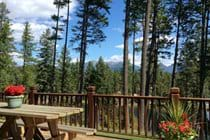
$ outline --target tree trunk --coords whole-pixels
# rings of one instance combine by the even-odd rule
[[[57,43],[58,29],[59,23],[60,9],[60,0],[58,1],[57,16],[56,27],[55,36],[55,40],[53,52],[53,60],[52,75],[51,92],[54,92],[55,90],[55,70],[56,56],[56,49]]]
[[[201,40],[200,57],[200,73],[199,77],[200,81],[199,87],[200,95],[201,98],[204,97],[203,91],[205,78],[205,32],[206,26],[205,28],[206,18],[206,0],[202,1],[202,19],[201,36]],[[205,130],[201,129],[200,134],[200,139],[205,139]],[[204,114],[202,112],[203,107],[202,109],[203,104],[201,103],[200,102],[201,115],[200,119],[203,120],[204,120]],[[204,126],[202,123],[201,127],[204,128]]]
[[[146,96],[149,96],[150,88],[150,84],[152,72],[152,67],[151,69],[152,63],[153,61],[154,63],[154,54],[155,56],[154,52],[156,43],[156,29],[157,13],[158,13],[157,9],[158,5],[157,4],[157,0],[154,0],[154,7],[153,5],[154,9],[153,20],[152,24],[153,22],[152,27],[152,41],[150,46],[149,47],[149,59],[147,71],[146,86],[145,92]]]
[[[124,36],[124,47],[123,64],[123,95],[128,95],[128,44],[129,34],[129,30],[130,14],[130,0],[126,0],[126,4],[125,19]],[[127,133],[128,125],[129,121],[128,120],[128,114],[129,116],[128,110],[127,99],[125,99],[124,106],[124,110],[125,116],[124,120],[125,126],[125,133]]]
[[[206,19],[205,21],[206,15],[206,2],[205,0],[202,4],[202,22],[201,37],[201,41],[200,56],[200,77],[199,75],[200,79],[200,84],[199,88],[200,92],[200,97],[203,97],[203,91],[205,76],[205,55],[204,57],[205,53],[205,25]]]
[[[126,2],[126,6],[125,21],[124,36],[124,53],[123,57],[124,55],[123,60],[123,93],[124,95],[128,94],[128,47],[129,31],[129,23],[130,19],[129,16],[130,0],[127,0]]]
[[[175,78],[176,70],[177,61],[178,53],[179,42],[180,32],[179,34],[180,30],[180,22],[181,16],[180,18],[181,14],[182,2],[182,0],[179,0],[178,3],[178,14],[177,18],[178,16],[177,27],[176,40],[175,53],[174,58],[174,62],[172,74],[171,83],[171,87],[174,87]]]
[[[134,29],[133,36],[133,59],[132,72],[132,95],[134,95],[135,91],[135,50],[136,52],[135,48],[136,50],[135,45],[136,31],[137,30]],[[136,21],[134,21],[134,27],[135,28],[136,24]]]
[[[80,60],[79,75],[79,84],[78,93],[82,93],[83,92],[84,84],[84,68],[85,60],[86,50],[86,46],[87,30],[88,17],[87,13],[89,12],[84,12],[83,15],[82,31],[81,45],[80,48],[81,46],[80,51]],[[86,1],[85,0],[84,7],[84,11],[88,11],[88,6]]]
[[[63,62],[62,71],[61,86],[61,91],[63,94],[64,90],[65,81],[66,71],[66,55],[67,51],[68,37],[68,33],[69,19],[69,13],[70,5],[70,1],[68,0],[67,3],[67,14],[66,29],[65,39],[64,50]]]
[[[146,75],[147,59],[147,43],[149,30],[150,14],[151,4],[151,0],[148,0],[147,3],[147,9],[145,23],[144,36],[143,41],[142,56],[141,71],[141,75],[140,92],[141,96],[145,96],[145,91],[146,79]],[[141,104],[140,104],[139,108],[141,108],[140,115],[141,119],[140,120],[140,124],[139,124],[142,129],[146,129],[146,125],[144,120],[145,116],[144,115],[145,109],[144,100],[141,100]]]
[[[152,87],[152,96],[156,96],[156,91],[157,93],[156,88],[157,75],[158,63],[158,49],[159,47],[157,42],[154,47],[155,47],[154,52],[154,61],[153,72]]]

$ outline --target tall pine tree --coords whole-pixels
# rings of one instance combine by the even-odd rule
[[[39,60],[38,62],[37,75],[37,83],[39,87],[39,91],[44,92],[50,92],[51,74],[52,69],[52,65],[53,45],[53,41],[48,39],[51,37],[51,33],[50,29],[47,29],[41,36],[40,41],[41,49],[40,47],[40,52],[38,56]]]
[[[34,60],[32,54],[32,53],[34,49],[34,44],[33,40],[34,38],[32,34],[29,22],[26,22],[25,25],[24,30],[22,36],[22,43],[23,49],[22,47],[23,63],[23,73],[22,71],[23,76],[22,83],[27,86],[33,86],[35,81],[33,80],[35,80],[34,73],[34,69],[32,63],[33,65]]]
[[[108,3],[109,5],[110,0],[83,0],[85,1],[79,0],[79,8],[76,14],[79,19],[78,20],[77,25],[74,26],[72,30],[74,35],[72,39],[73,42],[78,41],[80,41],[80,45],[77,49],[80,53],[80,62],[79,79],[79,83],[78,92],[82,94],[84,87],[84,72],[85,60],[87,52],[88,45],[98,44],[102,41],[104,41],[106,36],[104,34],[102,30],[102,28],[108,26],[108,19],[106,16],[108,12],[109,14],[109,8]]]

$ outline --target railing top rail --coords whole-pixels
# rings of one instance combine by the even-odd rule
[[[183,101],[205,101],[208,102],[206,101],[210,102],[210,98],[201,98],[187,97],[180,97],[179,99]]]
[[[34,94],[41,95],[46,95],[59,96],[73,96],[71,95],[76,96],[87,96],[87,94],[83,94],[73,93],[46,93],[38,92]]]
[[[97,94],[93,94],[94,97],[103,97],[107,98],[105,97],[110,98],[124,98],[139,99],[146,99],[155,100],[153,99],[162,100],[166,100],[170,99],[169,97],[155,96],[139,96],[123,95],[113,95]],[[34,93],[38,95],[39,95],[60,96],[87,96],[87,94],[70,93],[47,93],[37,92],[39,93]],[[183,101],[203,101],[210,102],[210,98],[203,98],[187,97],[180,97],[179,99]]]
[[[95,94],[92,96],[99,97],[103,97],[118,98],[126,98],[141,99],[157,99],[166,100],[170,98],[168,97],[154,96],[137,96],[123,95],[107,95]]]

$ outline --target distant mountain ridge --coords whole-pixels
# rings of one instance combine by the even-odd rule
[[[123,62],[115,62],[111,61],[109,62],[105,62],[110,68],[111,70],[116,71],[121,71],[123,67]],[[164,65],[163,63],[159,63],[160,68],[165,72],[172,73],[173,68],[173,64],[169,66]],[[139,70],[140,68],[140,66],[135,65],[135,70]],[[92,61],[95,66],[97,62],[96,61]],[[85,69],[87,67],[88,63],[86,63],[85,65]]]

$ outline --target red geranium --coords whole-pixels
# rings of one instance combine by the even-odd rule
[[[25,87],[23,85],[19,85],[15,86],[13,85],[9,85],[11,86],[7,86],[4,91],[7,96],[16,96],[24,94],[25,91]]]
[[[163,138],[171,140],[192,140],[197,136],[196,132],[192,127],[192,125],[187,116],[189,116],[185,113],[183,113],[182,116],[182,122],[178,123],[171,121],[163,121],[159,123],[160,132],[161,138]]]

